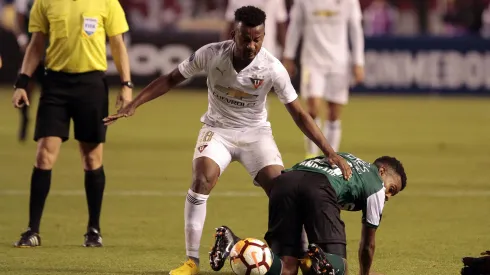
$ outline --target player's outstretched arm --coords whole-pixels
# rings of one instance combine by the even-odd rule
[[[109,116],[103,120],[105,125],[109,125],[113,123],[118,119],[122,117],[128,117],[133,115],[136,109],[140,106],[145,103],[161,96],[167,93],[171,89],[177,85],[185,80],[184,76],[180,72],[178,68],[175,68],[171,73],[161,76],[153,81],[147,86],[125,107],[121,109],[115,114]]]
[[[372,263],[374,257],[375,247],[375,236],[376,228],[368,226],[367,224],[363,224],[362,229],[362,234],[358,254],[360,266],[360,275],[369,275]]]
[[[295,100],[285,105],[288,111],[292,117],[296,124],[306,136],[316,144],[322,151],[327,158],[330,164],[338,166],[341,170],[343,175],[346,180],[350,179],[352,173],[351,168],[343,158],[337,155],[324,136],[322,132],[318,127],[315,122],[311,117],[302,107],[299,99],[295,99]]]

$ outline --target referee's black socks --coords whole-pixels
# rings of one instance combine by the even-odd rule
[[[46,199],[50,189],[51,179],[51,170],[45,170],[34,167],[31,178],[30,200],[29,207],[29,226],[30,230],[39,233],[40,223]]]
[[[99,223],[102,204],[103,196],[105,185],[105,175],[103,165],[101,167],[95,170],[85,171],[85,188],[88,207],[89,214],[89,218],[88,227],[96,229],[100,232],[100,225]]]

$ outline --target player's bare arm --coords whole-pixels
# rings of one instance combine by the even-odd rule
[[[316,144],[322,151],[332,165],[336,165],[340,168],[345,179],[350,179],[352,172],[350,167],[344,159],[337,155],[328,142],[319,128],[311,117],[302,107],[299,99],[297,99],[285,105],[288,111],[292,117],[296,124],[306,136]]]
[[[121,109],[115,114],[111,115],[104,119],[105,125],[109,125],[113,123],[118,119],[122,117],[128,117],[133,115],[136,109],[143,104],[147,102],[157,98],[165,94],[177,85],[185,80],[184,76],[180,72],[176,67],[171,73],[161,76],[153,81],[147,86],[136,96],[132,102],[131,102],[125,107]]]
[[[119,73],[121,82],[122,83],[129,81],[131,79],[129,58],[122,34],[117,34],[119,35],[110,36],[109,41],[111,50],[114,60],[115,65]],[[124,84],[121,91],[117,97],[116,102],[116,108],[123,108],[131,102],[132,98],[132,88]]]
[[[363,223],[362,229],[362,233],[358,254],[360,266],[360,275],[369,275],[372,263],[374,257],[375,247],[375,238],[376,228],[371,227]]]
[[[285,45],[287,29],[287,23],[285,22],[278,22],[277,25],[277,39],[282,49],[284,49]]]
[[[16,86],[25,86],[26,88],[28,82],[34,71],[40,62],[44,53],[46,40],[46,34],[40,32],[36,32],[32,34],[32,38],[27,48],[26,53],[23,60],[19,82],[23,83],[16,83]],[[17,108],[21,108],[25,104],[29,106],[29,103],[26,91],[22,88],[16,88],[12,100],[13,105]]]

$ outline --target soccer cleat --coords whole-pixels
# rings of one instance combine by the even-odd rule
[[[310,257],[311,261],[311,270],[312,274],[319,275],[336,275],[332,266],[328,261],[324,252],[321,248],[314,244],[310,244],[308,247],[308,256]]]
[[[22,248],[32,247],[41,246],[41,239],[38,233],[34,232],[29,229],[27,231],[21,234],[21,236],[20,240],[15,243],[14,244],[15,247]]]
[[[97,229],[93,228],[89,228],[86,234],[84,235],[85,239],[83,246],[86,247],[102,247],[102,237],[100,233]]]
[[[240,240],[231,230],[228,226],[222,226],[217,228],[216,227],[215,241],[214,245],[209,253],[210,263],[211,268],[215,271],[219,271],[223,267],[225,262],[229,255],[232,248],[236,242]]]
[[[183,264],[183,265],[175,269],[174,269],[169,272],[169,275],[197,275],[199,272],[199,268],[193,260],[189,259]]]

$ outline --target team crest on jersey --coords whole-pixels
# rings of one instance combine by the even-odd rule
[[[202,153],[208,145],[202,145],[197,148],[200,153]]]
[[[256,76],[254,76],[250,78],[251,81],[255,89],[259,88],[263,83],[264,82],[264,78],[262,77]]]
[[[98,25],[98,20],[97,18],[89,17],[84,17],[83,28],[84,32],[89,36],[90,36],[96,32]]]

